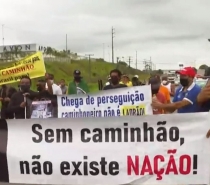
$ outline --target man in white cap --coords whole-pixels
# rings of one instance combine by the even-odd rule
[[[139,79],[139,76],[137,75],[133,76]]]

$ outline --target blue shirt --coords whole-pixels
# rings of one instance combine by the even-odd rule
[[[200,108],[198,104],[197,103],[197,97],[201,90],[201,88],[193,82],[189,88],[188,88],[186,92],[183,91],[184,88],[182,86],[177,89],[173,100],[174,103],[177,102],[184,100],[186,100],[190,102],[190,104],[177,110],[178,113],[189,113],[200,112]]]

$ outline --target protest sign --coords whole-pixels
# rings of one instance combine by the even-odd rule
[[[136,116],[147,115],[152,115],[153,113],[151,106],[152,97],[151,92],[151,86],[137,86],[139,87],[122,88],[113,90],[101,91],[99,93],[89,94],[72,95],[70,96],[66,95],[62,96],[58,96],[58,118],[68,118],[89,117],[106,117],[136,115]]]
[[[0,85],[5,84],[13,83],[19,81],[22,76],[25,75],[29,76],[31,79],[39,77],[44,76],[46,72],[45,66],[42,54],[41,52],[38,52],[34,54],[24,58],[19,61],[12,63],[9,64],[2,69],[1,67],[0,72]]]
[[[32,102],[31,109],[31,118],[55,118],[56,115],[53,114],[54,111],[53,110],[54,108],[51,101],[49,100],[45,101],[36,101]]]
[[[206,134],[210,126],[210,113],[199,113],[197,114],[163,115],[157,116],[157,115],[137,117],[123,117],[101,118],[55,119],[51,119],[50,123],[47,119],[15,120],[0,120],[0,167],[0,182],[32,184],[52,184],[93,185],[144,184],[152,184],[156,185],[169,184],[209,184],[210,169],[209,146],[209,139],[206,138]]]

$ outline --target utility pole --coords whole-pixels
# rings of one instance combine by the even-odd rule
[[[128,60],[129,66],[130,69],[131,57],[130,55]]]
[[[111,36],[112,34],[112,63],[114,63],[114,40],[115,30],[112,26]]]
[[[138,55],[136,50],[136,70],[137,68],[137,55]]]
[[[105,51],[105,44],[103,42],[103,59],[105,62],[105,57],[104,59],[105,55],[104,57]]]
[[[67,33],[66,36],[66,53],[68,53],[67,48]]]
[[[115,58],[117,59],[117,64],[119,61],[119,57]]]
[[[89,80],[91,80],[91,56],[94,56],[94,54],[87,54],[84,56],[88,56],[89,60]]]

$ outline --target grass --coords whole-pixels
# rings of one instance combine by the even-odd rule
[[[123,73],[125,73],[132,77],[137,74],[142,81],[148,78],[149,75],[139,70],[134,69],[126,66],[126,64],[122,63],[114,64],[102,61],[91,62],[91,72],[89,75],[89,62],[87,60],[83,60],[79,61],[72,61],[71,63],[65,62],[45,62],[46,70],[49,74],[50,73],[54,74],[55,78],[55,82],[59,82],[61,78],[66,80],[67,86],[69,82],[73,80],[73,71],[77,69],[80,70],[84,79],[88,84],[91,92],[97,92],[98,90],[98,81],[100,78],[103,82],[103,85],[106,81],[110,71],[113,69],[118,68]],[[36,81],[39,79],[33,79],[32,82],[32,89],[35,90],[36,88]],[[0,66],[3,67],[9,63],[1,63]],[[17,83],[15,84],[11,84],[12,86],[17,87]]]

